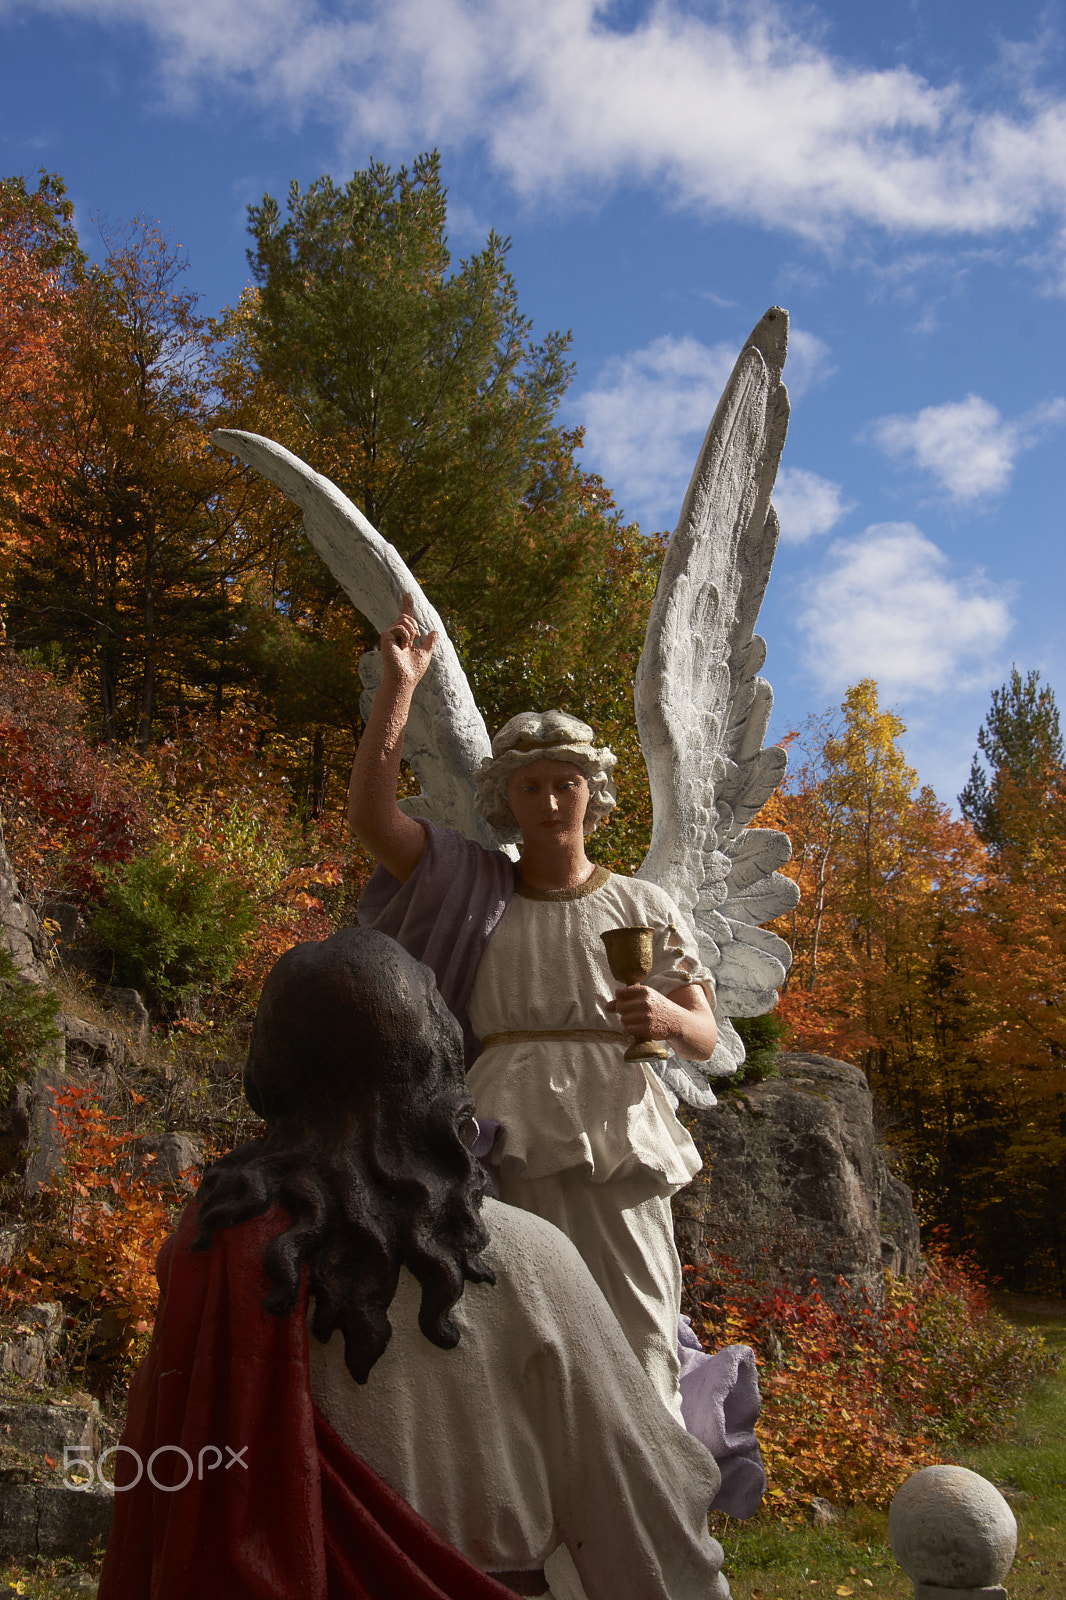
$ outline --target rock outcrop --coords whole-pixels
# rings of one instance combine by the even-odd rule
[[[114,1500],[112,1493],[94,1487],[79,1491],[47,1483],[2,1483],[0,1487],[0,1557],[24,1561],[28,1557],[89,1559],[104,1546],[112,1523]]]
[[[40,984],[47,982],[46,951],[46,940],[38,918],[30,905],[25,901],[4,845],[2,827],[0,827],[0,942],[9,950],[19,974],[28,981]]]
[[[813,1278],[823,1292],[836,1293],[841,1277],[855,1294],[865,1292],[874,1304],[883,1304],[884,1268],[910,1275],[921,1269],[918,1225],[906,1186],[890,1172],[875,1136],[870,1089],[861,1070],[817,1055],[795,1054],[779,1057],[779,1076],[726,1095],[716,1109],[696,1114],[692,1133],[706,1161],[702,1173],[675,1198],[676,1226],[684,1259],[697,1262],[717,1252],[727,1256],[744,1276],[806,1289]]]

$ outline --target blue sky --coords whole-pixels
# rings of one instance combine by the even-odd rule
[[[585,458],[645,529],[673,527],[700,440],[739,344],[771,303],[790,309],[792,423],[777,495],[784,536],[762,619],[778,734],[839,700],[848,684],[869,674],[908,724],[907,749],[922,778],[950,802],[964,781],[991,690],[1017,665],[1038,670],[1066,700],[1066,652],[1058,619],[1063,585],[1061,471],[1066,434],[1066,9],[1060,4],[888,0],[797,5],[701,0],[596,5],[586,0],[55,0],[0,0],[0,172],[58,171],[68,183],[85,244],[93,246],[95,219],[156,218],[189,255],[188,279],[210,313],[235,300],[247,281],[245,206],[327,172],[342,180],[373,157],[397,164],[436,144],[442,152],[454,255],[479,247],[490,227],[510,236],[521,305],[540,330],[571,328],[577,369],[565,420],[587,426]]]

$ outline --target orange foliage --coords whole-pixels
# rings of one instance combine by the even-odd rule
[[[921,1467],[945,1458],[960,1439],[988,1436],[1018,1405],[1027,1382],[1054,1365],[1041,1340],[1018,1333],[997,1317],[971,1261],[952,1258],[939,1238],[927,1247],[928,1272],[921,1280],[889,1279],[883,1310],[850,1293],[843,1279],[838,1280],[838,1300],[833,1305],[812,1286],[809,1294],[741,1282],[731,1261],[719,1257],[700,1270],[686,1267],[686,1302],[696,1329],[712,1347],[741,1342],[754,1347],[760,1358],[763,1409],[757,1431],[769,1482],[766,1509],[787,1519],[804,1515],[811,1497],[819,1494],[837,1503],[887,1507],[902,1480]]]
[[[975,897],[973,912],[957,929],[956,940],[970,1006],[974,1039],[967,1070],[965,1115],[953,1131],[954,1193],[968,1225],[1015,1288],[1046,1286],[1066,1293],[1066,1020],[1062,1002],[1066,984],[1066,769],[1050,766],[1022,785],[1002,771],[997,788],[997,811],[1005,832]]]
[[[950,938],[968,907],[984,855],[968,824],[955,822],[930,789],[921,788],[897,745],[904,726],[894,714],[878,709],[876,685],[868,679],[848,690],[840,719],[824,717],[810,724],[804,742],[806,759],[759,815],[759,823],[782,828],[793,841],[793,860],[784,870],[800,883],[801,901],[795,911],[775,925],[793,948],[793,965],[779,1005],[795,1046],[861,1063],[873,1082],[904,1101],[915,1079],[943,1060],[946,1035],[957,1021]]]
[[[39,522],[44,509],[36,478],[54,444],[40,424],[41,407],[63,380],[62,340],[65,327],[78,315],[79,271],[82,259],[73,225],[73,204],[66,199],[62,180],[42,173],[36,191],[28,191],[22,178],[0,179],[0,302],[3,306],[3,325],[0,329],[0,526],[0,556],[28,548],[32,523]]]
[[[0,1294],[0,1304],[6,1311],[34,1300],[49,1299],[62,1301],[68,1322],[68,1365],[84,1365],[102,1337],[93,1324],[110,1312],[104,1365],[107,1375],[128,1368],[139,1355],[154,1319],[158,1296],[154,1259],[173,1222],[173,1212],[189,1197],[170,1182],[163,1188],[151,1169],[155,1158],[147,1158],[142,1171],[134,1171],[130,1146],[134,1136],[120,1129],[119,1119],[103,1113],[84,1088],[73,1088],[57,1094],[55,1114],[64,1149],[62,1174],[42,1194],[43,1213],[34,1230],[34,1244],[12,1263]]]
[[[992,858],[975,900],[975,915],[959,930],[958,943],[966,962],[969,985],[982,1014],[980,1045],[985,1058],[1006,1069],[1029,1068],[1042,1077],[1044,1093],[1054,1098],[1066,1093],[1066,1014],[1061,1003],[1066,972],[1066,769],[1050,767],[1024,786],[1003,772],[997,788],[997,813],[1006,837]]]
[[[888,1107],[894,1143],[906,1153],[907,1176],[924,1216],[949,1223],[957,1243],[977,1241],[982,1261],[1016,1288],[1066,1289],[1066,1027],[1062,1004],[1066,970],[1066,771],[1050,759],[1019,782],[1004,768],[994,782],[1000,842],[987,852],[966,822],[955,822],[906,764],[898,746],[903,724],[877,706],[876,687],[868,680],[849,689],[840,719],[824,718],[809,726],[805,759],[784,793],[773,797],[759,819],[789,832],[795,851],[789,870],[801,885],[802,904],[776,926],[794,947],[794,963],[779,1006],[794,1045],[853,1060],[864,1068],[875,1096]]]

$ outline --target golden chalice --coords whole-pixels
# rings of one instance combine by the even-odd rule
[[[654,962],[653,942],[654,930],[648,927],[613,928],[601,934],[611,972],[615,979],[627,987],[640,982],[650,974]],[[663,1042],[634,1036],[634,1042],[625,1050],[624,1059],[628,1061],[657,1060],[668,1058],[671,1054],[670,1048]]]

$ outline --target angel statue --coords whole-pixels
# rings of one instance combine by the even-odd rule
[[[349,798],[350,827],[379,863],[358,905],[360,923],[389,934],[434,971],[441,993],[462,1024],[478,1121],[499,1124],[491,1154],[502,1199],[552,1222],[574,1242],[663,1403],[698,1433],[692,1332],[678,1349],[681,1267],[674,1243],[670,1197],[699,1170],[700,1156],[676,1112],[678,1098],[702,1109],[717,1103],[708,1080],[734,1072],[745,1052],[728,1017],[758,1015],[771,1008],[791,957],[786,943],[759,925],[795,905],[796,887],[777,871],[791,853],[783,833],[747,826],[784,775],[785,751],[763,748],[773,693],[759,674],[766,648],[753,631],[777,543],[778,523],[770,498],[787,427],[788,399],[781,377],[787,344],[788,314],[773,307],[757,325],[739,357],[706,436],[658,584],[635,686],[637,724],[651,783],[653,830],[650,850],[634,879],[610,873],[587,859],[584,840],[614,805],[613,757],[584,722],[561,711],[522,713],[490,739],[441,620],[398,555],[337,488],[279,445],[249,433],[222,430],[211,437],[266,475],[302,508],[307,535],[355,604],[380,631],[381,647],[360,662],[365,728],[355,759]],[[749,1515],[765,1486],[752,1431],[718,1394],[716,1454],[723,1469],[722,1507]],[[638,983],[614,984],[601,935],[614,927],[651,929],[650,972]],[[733,1346],[728,1384],[758,1408],[752,1354]],[[625,1035],[665,1042],[665,1060],[624,1060]],[[410,762],[422,794],[397,803],[401,757]]]

